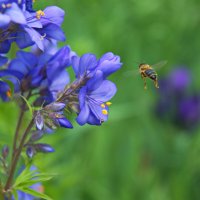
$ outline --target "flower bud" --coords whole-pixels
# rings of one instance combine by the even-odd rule
[[[35,119],[36,126],[39,130],[43,130],[42,129],[44,125],[44,121],[43,117],[40,112],[38,112]]]
[[[58,122],[61,127],[69,128],[73,128],[73,126],[70,121],[65,118],[60,118],[59,117]]]
[[[2,156],[5,160],[8,155],[9,153],[9,147],[6,145],[5,145],[2,150]]]
[[[26,153],[29,158],[32,158],[35,154],[36,152],[34,147],[32,146],[28,146],[26,150]]]
[[[41,139],[44,133],[45,132],[38,130],[34,130],[36,131],[32,131],[32,134],[30,140],[33,142],[38,140]]]
[[[40,144],[34,144],[34,146],[37,152],[47,153],[51,153],[55,151],[56,150],[52,149],[54,148],[47,144],[38,143]]]
[[[46,106],[45,108],[46,110],[50,110],[54,112],[56,112],[60,111],[64,109],[66,105],[64,103],[56,102],[54,103],[52,103]]]

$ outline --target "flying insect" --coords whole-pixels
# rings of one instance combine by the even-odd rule
[[[153,80],[154,84],[156,88],[159,88],[158,81],[158,75],[155,70],[154,68],[159,67],[160,67],[164,66],[167,62],[168,61],[163,61],[159,63],[154,65],[151,65],[144,63],[139,64],[139,73],[140,73],[142,78],[144,82],[144,89],[148,89],[147,88],[146,78],[151,78],[149,79]]]

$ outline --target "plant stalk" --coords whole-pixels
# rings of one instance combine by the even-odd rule
[[[9,175],[4,189],[6,191],[10,190],[10,189],[14,175],[16,167],[22,151],[27,137],[34,124],[35,117],[33,117],[31,121],[25,131],[20,142],[19,148],[15,150],[17,151],[16,152],[15,155],[11,164],[11,167]]]

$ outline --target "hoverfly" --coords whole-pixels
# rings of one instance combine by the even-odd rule
[[[146,63],[143,63],[139,64],[139,70],[134,70],[131,72],[130,70],[125,72],[124,75],[127,76],[138,75],[140,74],[144,82],[144,89],[148,89],[147,88],[146,78],[152,79],[156,88],[159,88],[158,81],[158,75],[155,70],[156,68],[156,70],[164,66],[167,62],[168,61],[162,61],[160,62],[153,65],[150,65]]]
[[[144,89],[148,89],[147,88],[146,78],[151,78],[149,79],[153,80],[154,84],[156,88],[159,88],[158,81],[158,75],[155,70],[154,68],[156,68],[164,66],[167,62],[168,61],[163,61],[156,64],[152,65],[151,65],[144,63],[139,64],[139,73],[140,73],[142,78],[144,82]]]

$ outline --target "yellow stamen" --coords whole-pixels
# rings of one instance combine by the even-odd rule
[[[103,109],[102,112],[103,115],[108,115],[108,111],[105,109]]]
[[[101,104],[101,108],[105,108],[106,107],[105,104]]]
[[[45,16],[45,14],[42,10],[38,10],[36,13],[36,18],[39,19],[43,16]]]
[[[36,0],[32,0],[32,1],[34,4]]]
[[[113,104],[110,102],[106,102],[106,103],[107,106],[111,106]]]
[[[9,99],[12,95],[11,90],[8,90],[6,93],[7,97],[9,97]]]

